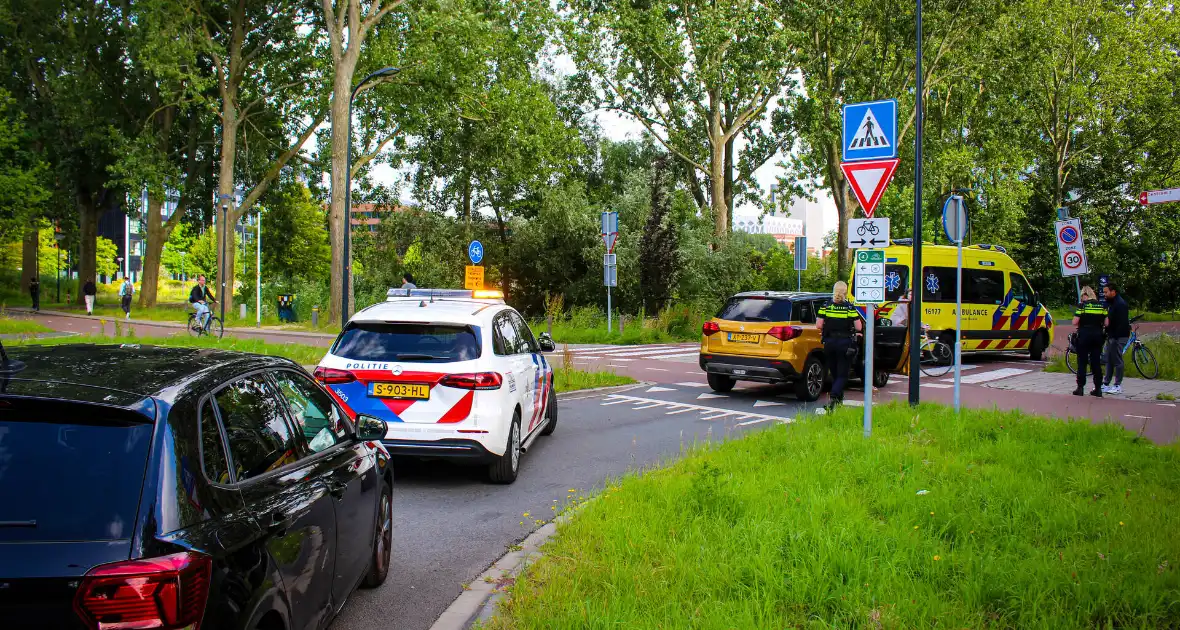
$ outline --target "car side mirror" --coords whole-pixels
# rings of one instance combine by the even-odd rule
[[[384,438],[388,430],[388,426],[385,420],[372,416],[362,414],[357,417],[356,427],[357,437],[363,440],[379,440]]]
[[[540,349],[544,352],[551,352],[555,351],[556,347],[555,343],[549,333],[542,333],[539,335],[538,342]]]

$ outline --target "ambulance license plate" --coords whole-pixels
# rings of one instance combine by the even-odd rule
[[[427,400],[429,399],[430,385],[422,384],[388,383],[371,383],[369,395],[373,397],[384,398],[393,398]]]
[[[756,344],[760,342],[761,336],[760,334],[739,333],[728,333],[728,340],[732,342],[743,343],[752,343]]]

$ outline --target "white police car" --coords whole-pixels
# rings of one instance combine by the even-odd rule
[[[553,351],[555,345],[547,335],[535,337],[519,313],[504,303],[501,292],[427,289],[390,289],[386,301],[367,307],[353,316],[315,370],[314,377],[326,386],[350,415],[367,414],[386,420],[390,426],[383,443],[392,455],[455,460],[487,465],[490,481],[510,484],[517,476],[520,454],[540,435],[548,435],[556,428],[557,408],[552,368],[541,353]]]

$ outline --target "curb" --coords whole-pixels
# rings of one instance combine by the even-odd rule
[[[577,400],[585,398],[589,398],[612,393],[627,391],[642,387],[650,387],[654,383],[644,382],[639,382],[633,384],[587,389],[576,390],[565,392],[558,392],[557,397],[559,401],[568,400]]]

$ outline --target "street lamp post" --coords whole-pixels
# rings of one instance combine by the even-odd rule
[[[349,317],[350,293],[351,282],[350,273],[351,191],[351,160],[352,138],[351,132],[352,112],[352,103],[360,89],[371,81],[379,78],[393,76],[401,72],[401,68],[391,67],[386,67],[371,73],[359,82],[351,93],[348,105],[348,136],[346,156],[346,177],[344,197],[344,215],[342,287],[342,298],[341,329],[345,326]]]
[[[55,241],[56,239],[55,247],[57,251],[57,261],[56,284],[56,301],[60,304],[61,266],[61,243],[65,236],[63,233],[55,233]]]
[[[910,278],[910,285],[913,295],[910,307],[910,368],[908,388],[908,400],[911,406],[918,405],[920,397],[919,377],[921,345],[918,341],[922,334],[921,320],[922,308],[922,198],[924,106],[923,102],[924,84],[922,66],[922,0],[916,0],[916,66],[915,177],[914,219],[913,230],[912,259]]]

